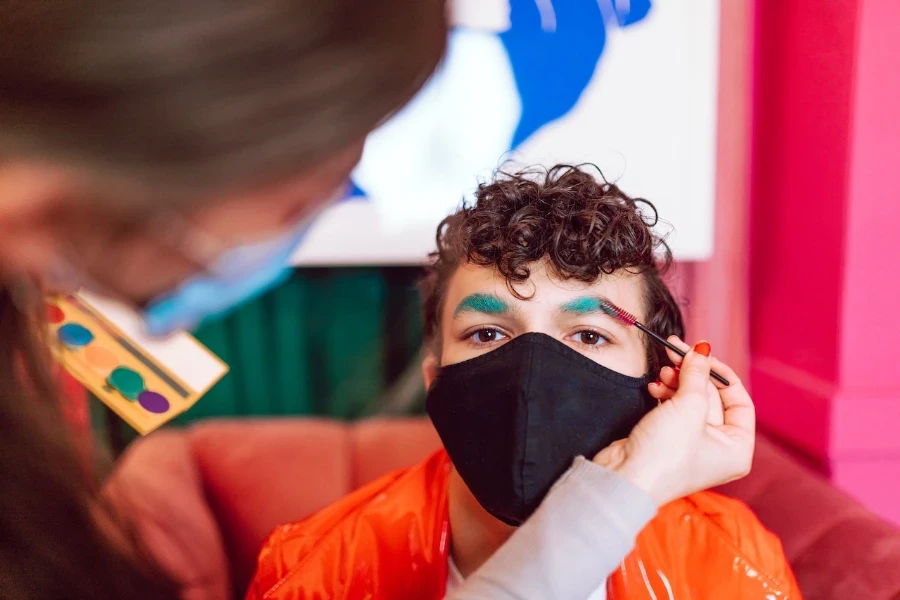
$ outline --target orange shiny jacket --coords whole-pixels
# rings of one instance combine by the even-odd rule
[[[248,592],[247,600],[444,598],[450,537],[447,492],[451,464],[445,452],[441,450],[420,465],[382,477],[308,519],[276,528],[260,553],[257,573]],[[608,600],[718,599],[725,600],[800,600],[800,594],[777,538],[762,527],[748,508],[738,501],[705,491],[666,505],[637,537],[635,548],[606,582]]]

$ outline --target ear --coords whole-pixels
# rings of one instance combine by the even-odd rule
[[[437,357],[429,350],[422,363],[422,374],[424,379],[426,391],[428,390],[436,377],[440,365]]]

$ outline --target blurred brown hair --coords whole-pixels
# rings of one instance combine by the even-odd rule
[[[432,73],[445,50],[446,26],[443,0],[125,0],[0,0],[0,160],[16,157],[63,163],[92,175],[142,185],[151,192],[175,190],[181,194],[156,194],[156,201],[264,183],[306,171],[356,142],[410,99]],[[100,495],[98,474],[87,469],[70,436],[48,368],[48,349],[42,338],[44,306],[34,284],[0,272],[0,597],[20,599],[175,598],[179,588],[142,549],[133,529]]]
[[[0,288],[0,473],[0,596],[17,600],[130,598],[151,599],[177,598],[177,587],[143,551],[133,529],[103,499],[86,448],[78,452],[73,442],[73,433],[66,423],[56,386],[47,367],[50,349],[41,335],[45,308],[31,283],[20,280]]]
[[[562,280],[572,279],[589,283],[620,270],[642,275],[645,291],[646,326],[662,335],[684,335],[683,317],[677,303],[663,280],[672,263],[672,255],[664,239],[652,230],[659,220],[655,206],[643,199],[629,197],[614,184],[607,182],[597,168],[590,165],[558,165],[546,170],[534,168],[512,173],[500,172],[493,182],[479,185],[473,204],[466,204],[439,225],[436,237],[437,251],[432,253],[421,285],[426,342],[435,342],[439,337],[442,309],[448,281],[459,266],[466,263],[496,269],[506,279],[511,294],[523,298],[513,285],[527,281],[532,263],[545,259],[552,275]],[[646,340],[649,373],[656,374],[662,366],[670,363],[664,350]],[[599,182],[587,171],[594,168],[600,176]]]
[[[445,49],[446,27],[443,0],[383,0],[376,2],[341,0],[0,0],[0,155],[34,155],[166,187],[204,189],[255,182],[299,173],[364,136],[411,97],[433,72]]]

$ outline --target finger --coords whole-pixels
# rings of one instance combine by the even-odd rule
[[[667,338],[667,341],[671,343],[675,346],[679,348],[686,353],[691,350],[691,346],[678,336],[676,335],[672,335]]]
[[[755,407],[751,397],[734,371],[725,365],[718,362],[717,370],[730,382],[729,387],[718,390],[724,412],[724,425],[741,429],[749,433],[755,433],[756,418]]]
[[[732,384],[736,383],[740,379],[732,368],[714,356],[711,356],[711,369],[716,371]],[[714,380],[712,380],[720,390],[726,387],[725,386]]]
[[[677,390],[679,386],[679,378],[678,371],[671,367],[667,366],[661,370],[659,380],[668,387]]]
[[[655,382],[648,385],[648,390],[651,396],[661,402],[666,401],[672,398],[676,392],[676,390],[671,388],[664,384],[659,382]]]
[[[716,427],[720,427],[724,425],[724,407],[718,390],[711,380],[707,383],[707,400],[708,406],[707,423],[712,426]]]
[[[667,338],[668,342],[679,348],[686,353],[692,348],[677,336],[673,335]],[[683,360],[683,357],[677,353],[667,348],[666,352],[670,360],[677,366],[679,366]]]
[[[680,368],[679,379],[679,388],[674,398],[675,401],[681,400],[692,405],[698,405],[698,409],[702,407],[704,415],[707,411],[708,403],[706,392],[710,374],[709,343],[701,342],[696,345],[694,349],[688,352]]]
[[[717,373],[730,383],[729,385],[733,384],[737,377],[732,369],[723,363],[714,356],[711,356],[711,370]],[[710,378],[717,390],[722,390],[727,388],[727,386],[714,378]]]
[[[676,336],[672,335],[666,340],[670,343],[686,352],[690,350],[691,347]],[[666,352],[671,361],[678,367],[684,359],[675,352],[667,348]],[[711,379],[717,389],[723,389],[728,386],[711,377]],[[715,357],[712,357],[712,370],[717,372],[719,375],[723,374],[715,367],[717,363]],[[723,375],[724,378],[730,382],[728,377]]]
[[[627,443],[627,439],[615,440],[612,444],[603,449],[596,455],[592,459],[595,464],[612,469],[624,462],[625,456],[625,448]]]
[[[717,389],[724,413],[724,425],[737,428],[752,434],[755,430],[756,421],[755,406],[751,397],[743,385],[741,380],[732,368],[713,356],[710,362],[713,369],[727,379],[730,384],[727,388],[714,380],[711,380]]]

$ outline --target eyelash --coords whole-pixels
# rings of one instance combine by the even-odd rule
[[[589,328],[584,328],[575,332],[565,339],[572,338],[576,343],[590,351],[596,351],[612,342],[607,336],[600,332]],[[473,347],[482,348],[498,343],[497,339],[485,342],[481,342],[474,339],[480,334],[486,332],[493,332],[509,339],[510,336],[496,327],[482,327],[468,334],[464,337]],[[574,339],[584,333],[590,333],[598,336],[602,343],[591,344]]]
[[[575,332],[570,336],[567,337],[567,339],[571,338],[581,346],[590,351],[597,351],[612,342],[608,336],[596,330],[589,328],[582,328]],[[594,344],[590,344],[574,339],[585,333],[591,333],[599,337],[598,343]]]
[[[481,327],[466,335],[465,338],[472,346],[479,348],[483,348],[495,344],[498,340],[494,340],[487,342],[479,342],[474,338],[479,334],[485,332],[494,332],[507,338],[511,337],[498,328],[496,327]]]

